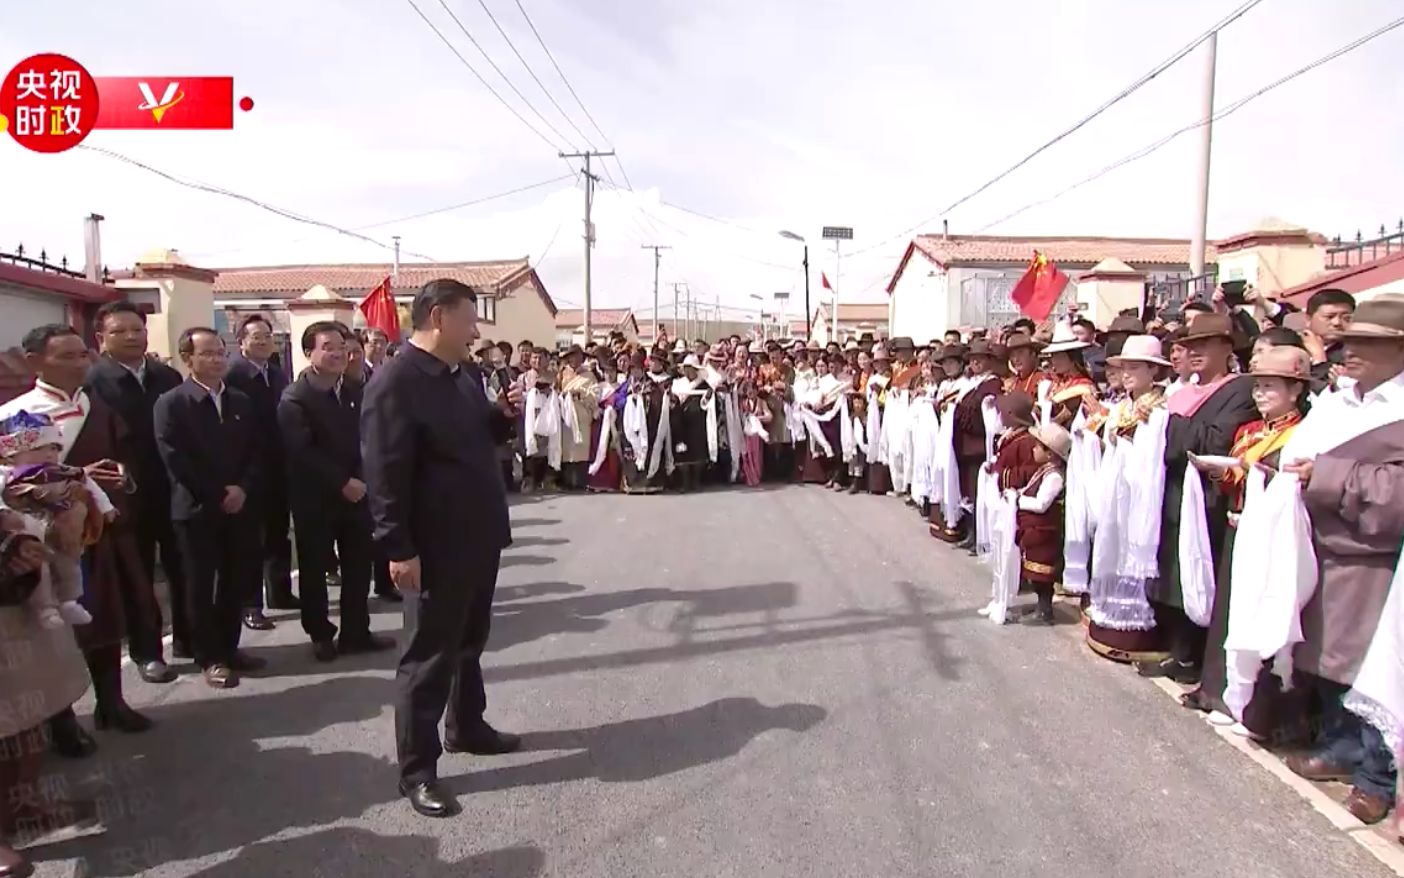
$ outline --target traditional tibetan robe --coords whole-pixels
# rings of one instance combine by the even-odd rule
[[[1096,384],[1087,375],[1076,374],[1055,379],[1049,396],[1053,421],[1065,427],[1070,427],[1078,412],[1085,407],[1090,410],[1096,408],[1099,404]]]
[[[1040,370],[1035,370],[1023,376],[1011,375],[1003,379],[1003,387],[1005,394],[1018,390],[1026,393],[1034,400],[1038,400],[1038,389],[1041,382],[1052,380],[1051,374]]]
[[[621,463],[624,477],[623,484],[625,493],[655,493],[666,488],[667,479],[674,466],[671,437],[671,395],[667,387],[671,380],[664,374],[650,374],[632,380],[625,405],[621,438]]]
[[[767,436],[764,451],[765,457],[764,478],[769,481],[791,481],[796,463],[791,420],[788,414],[794,399],[791,376],[782,368],[770,363],[763,363],[757,371],[757,382],[762,396],[770,410],[771,417],[767,425]]]
[[[1002,434],[997,441],[997,449],[993,469],[1000,491],[1011,490],[1021,491],[1041,466],[1034,459],[1034,449],[1038,444],[1026,427],[1017,426]]]
[[[620,490],[622,481],[621,458],[621,437],[623,430],[623,414],[627,398],[628,382],[627,378],[616,384],[606,381],[599,384],[597,389],[599,416],[593,419],[591,427],[592,456],[588,476],[587,488],[594,492],[614,492]]]
[[[715,440],[709,435],[708,420],[708,408],[715,402],[715,396],[710,386],[703,379],[690,380],[685,377],[673,380],[671,389],[674,399],[671,413],[675,464],[679,467],[697,468],[709,462],[710,446]]]
[[[998,395],[1001,389],[1001,381],[993,374],[971,379],[972,387],[959,399],[954,408],[955,450],[959,475],[959,485],[963,501],[972,509],[976,501],[979,470],[985,460],[985,437],[986,431],[983,413],[984,400]]]
[[[876,373],[870,376],[865,387],[866,403],[865,437],[867,441],[867,489],[869,493],[883,495],[893,490],[884,438],[885,409],[889,388],[890,376],[882,373]]]
[[[1302,419],[1301,413],[1295,410],[1270,422],[1260,419],[1245,424],[1236,432],[1230,454],[1238,459],[1243,468],[1226,470],[1218,488],[1228,500],[1228,527],[1216,577],[1216,587],[1199,693],[1196,697],[1200,709],[1232,713],[1222,698],[1227,681],[1227,667],[1224,647],[1229,627],[1232,586],[1232,562],[1238,512],[1242,512],[1247,470],[1259,462],[1278,470],[1282,450],[1288,443]],[[1267,735],[1277,730],[1272,706],[1282,688],[1266,665],[1260,674],[1254,700],[1244,712],[1244,725],[1256,734]]]
[[[1022,555],[1022,578],[1031,583],[1057,583],[1061,576],[1063,552],[1063,505],[1062,501],[1063,479],[1061,468],[1051,464],[1045,464],[1034,475],[1019,495],[1016,540]]]
[[[563,483],[571,488],[583,489],[588,479],[587,469],[591,459],[592,425],[599,410],[597,382],[589,372],[583,369],[577,372],[568,365],[561,370],[558,397],[561,412],[560,435]]]

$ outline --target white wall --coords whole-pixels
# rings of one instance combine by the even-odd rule
[[[0,284],[0,350],[6,350],[19,345],[24,335],[32,328],[45,324],[67,324],[66,298],[35,295],[12,286]]]
[[[950,309],[951,303],[947,287],[947,276],[944,272],[918,252],[914,252],[892,292],[891,323],[891,337],[906,336],[922,342],[943,334],[951,323]]]

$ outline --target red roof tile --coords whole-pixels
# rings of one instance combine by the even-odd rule
[[[920,235],[912,243],[933,261],[941,265],[965,263],[1028,263],[1037,249],[1056,263],[1094,265],[1106,257],[1114,257],[1132,266],[1151,265],[1184,265],[1188,263],[1190,242],[1182,239],[1124,238],[1077,236],[1050,236],[1016,237],[973,235]],[[1206,248],[1206,259],[1213,262],[1217,254],[1211,242]]]
[[[392,272],[392,265],[386,264],[367,264],[296,265],[215,269],[219,273],[214,284],[214,295],[254,294],[296,297],[318,283],[349,298],[364,296]],[[526,259],[500,261],[436,263],[401,263],[394,289],[395,295],[411,295],[430,280],[448,278],[474,286],[497,290],[510,285],[532,270]]]
[[[32,269],[18,265],[0,262],[0,281],[33,291],[60,296],[68,299],[97,304],[121,298],[121,293],[114,287],[60,274]]]
[[[616,327],[625,323],[633,314],[632,309],[602,309],[592,308],[591,319],[593,328],[606,327]],[[559,309],[555,319],[557,328],[574,330],[583,325],[584,319],[583,309]]]

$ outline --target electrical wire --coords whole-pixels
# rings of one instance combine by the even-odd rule
[[[237,200],[293,221],[331,231],[392,251],[394,246],[349,229],[272,205],[250,196],[215,185],[181,177],[157,168],[125,155],[105,148],[87,144],[79,144],[78,148],[134,166],[181,186]],[[407,254],[431,262],[438,262],[433,257],[412,251],[403,251]]]
[[[1087,177],[1043,199],[1026,205],[976,230],[975,235],[984,232],[1030,210],[1052,202],[1126,165],[1149,156],[1184,134],[1225,118],[1259,97],[1404,25],[1404,18],[1400,18],[1335,50],[1233,102],[1216,112],[1210,117],[1185,126],[1127,155]]]
[[[1102,114],[1159,76],[1219,31],[1236,21],[1262,2],[1262,0],[1248,0],[1193,40],[1095,109],[1006,169],[956,200],[939,212],[897,234],[849,254],[856,256],[885,245],[896,239],[904,238],[937,219],[943,217],[1007,177],[1039,155],[1085,126]]]
[[[610,149],[614,148],[610,140],[588,110],[551,52],[520,0],[514,0],[516,6],[532,32],[541,48],[577,105],[600,137]],[[619,167],[628,190],[633,191],[633,187],[620,157],[615,155],[615,162]]]
[[[574,146],[567,137],[563,134],[535,107],[506,75],[447,4],[446,0],[437,0],[441,6],[468,40],[478,51],[491,67],[503,80],[517,97],[548,128],[574,152]]]
[[[550,102],[572,128],[577,133],[590,149],[594,149],[589,137],[579,128],[546,88],[533,69],[517,48],[508,34],[498,21],[484,0],[477,0],[481,7],[513,53]]]
[[[559,146],[533,125],[495,90],[470,62],[466,59],[443,33],[425,14],[413,0],[406,0],[416,13],[489,93],[528,129],[555,151],[561,151]]]

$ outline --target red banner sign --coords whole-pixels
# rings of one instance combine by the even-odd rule
[[[171,77],[98,77],[97,82],[102,99],[96,127],[100,129],[170,129],[189,130],[232,129],[234,122],[234,93],[232,77]]]

